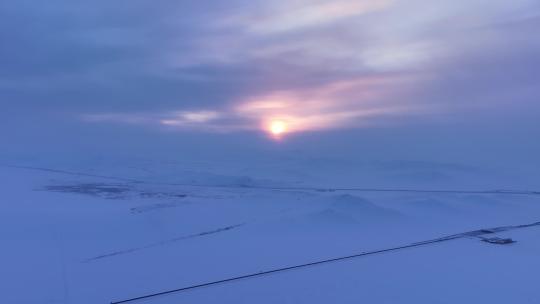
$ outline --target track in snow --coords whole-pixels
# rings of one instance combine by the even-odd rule
[[[459,194],[491,194],[514,195],[533,195],[540,196],[540,191],[532,190],[445,190],[411,189],[374,188],[335,188],[313,187],[277,187],[259,186],[237,185],[206,185],[200,184],[178,183],[152,182],[148,181],[125,178],[92,174],[45,168],[9,165],[3,166],[14,168],[34,170],[71,175],[78,176],[101,178],[134,183],[173,186],[183,186],[207,188],[251,189],[264,190],[292,191],[291,190],[326,192],[343,191],[368,192],[396,192],[419,193]]]
[[[215,281],[194,285],[166,291],[146,295],[118,301],[111,302],[111,304],[118,304],[131,302],[160,296],[168,294],[176,293],[195,289],[235,281],[262,276],[275,273],[323,264],[340,261],[372,255],[395,251],[438,243],[457,239],[475,237],[484,240],[483,236],[511,230],[540,226],[540,221],[535,223],[510,226],[504,226],[492,228],[475,230],[443,237],[414,243],[406,245],[378,250],[372,251],[368,251],[346,256],[339,257],[286,267],[269,270]]]
[[[111,257],[130,253],[142,250],[151,248],[166,245],[175,242],[192,238],[205,236],[218,233],[223,232],[237,228],[241,226],[245,225],[245,222],[240,224],[232,225],[212,230],[185,236],[178,237],[171,239],[157,242],[138,247],[131,248],[117,251],[89,258],[82,262],[91,262],[102,259]]]

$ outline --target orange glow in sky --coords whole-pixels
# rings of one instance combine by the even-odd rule
[[[287,126],[285,122],[279,120],[275,120],[270,123],[269,130],[274,136],[279,136],[286,132],[287,130]]]

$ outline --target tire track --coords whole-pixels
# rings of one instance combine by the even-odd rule
[[[142,246],[130,248],[96,256],[84,260],[81,262],[86,263],[96,261],[98,260],[131,253],[150,248],[166,245],[175,242],[198,237],[206,236],[214,234],[231,230],[239,227],[245,225],[245,223],[240,223],[242,224],[237,224],[199,233],[183,236],[178,237],[162,241],[156,242]]]
[[[322,260],[270,270],[214,281],[188,286],[141,296],[128,299],[110,302],[113,304],[118,304],[132,302],[140,300],[152,298],[164,295],[186,291],[230,282],[262,276],[270,274],[314,266],[323,264],[330,263],[379,254],[411,248],[430,245],[434,244],[458,239],[475,237],[482,239],[483,235],[491,234],[518,229],[540,226],[540,221],[534,223],[510,226],[504,226],[470,231],[446,236],[438,238],[409,244],[396,247],[387,248],[378,250],[361,252],[356,254]]]
[[[110,176],[91,174],[86,173],[35,167],[8,165],[3,165],[7,167],[34,170],[56,173],[78,176],[101,178],[141,184],[173,186],[181,186],[207,188],[247,189],[262,190],[287,191],[307,191],[326,192],[343,191],[366,192],[390,192],[413,193],[427,193],[450,194],[489,194],[512,195],[529,195],[540,196],[540,191],[534,190],[470,190],[418,189],[369,188],[346,187],[342,188],[338,187],[334,188],[316,187],[282,187],[260,186],[232,185],[210,185],[183,183],[177,183],[155,182],[133,179]]]

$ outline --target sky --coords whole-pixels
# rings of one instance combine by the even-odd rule
[[[168,153],[180,157],[184,154],[211,155],[219,154],[248,155],[259,153],[309,153],[335,156],[362,157],[385,155],[389,158],[456,160],[471,157],[491,162],[504,162],[514,160],[539,161],[540,145],[534,138],[540,134],[540,35],[540,3],[536,0],[457,0],[449,1],[407,0],[272,0],[153,1],[9,0],[0,2],[0,132],[3,154],[43,156],[62,152],[71,154],[96,153],[153,154]],[[282,134],[270,134],[275,122],[281,125]]]

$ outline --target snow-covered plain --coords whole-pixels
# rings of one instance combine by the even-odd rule
[[[400,246],[479,229],[540,222],[540,193],[535,193],[535,179],[456,165],[418,162],[379,162],[350,165],[320,161],[312,163],[229,167],[222,163],[180,163],[141,161],[132,163],[52,164],[15,164],[0,167],[1,199],[0,223],[2,274],[2,303],[108,303],[168,290],[310,262]],[[540,270],[540,225],[497,233],[498,237],[513,238],[517,243],[505,245],[488,244],[475,236],[286,271],[130,302],[135,303],[499,303],[540,303],[537,275]],[[465,190],[461,192],[429,192],[432,190]],[[396,190],[428,190],[427,192],[377,190]],[[520,190],[516,194],[499,190]]]

